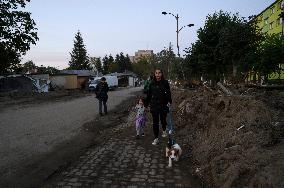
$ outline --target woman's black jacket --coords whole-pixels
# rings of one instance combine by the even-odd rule
[[[153,80],[150,85],[147,93],[147,97],[145,102],[146,106],[150,105],[150,109],[151,113],[166,112],[170,111],[169,110],[167,105],[168,103],[172,103],[170,87],[168,82],[167,80],[155,81]]]

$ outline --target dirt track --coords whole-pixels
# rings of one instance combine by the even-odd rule
[[[60,101],[48,103],[43,102],[39,104],[24,104],[19,105],[14,104],[10,107],[6,107],[0,111],[0,138],[1,136],[0,151],[1,160],[0,163],[0,174],[1,180],[0,185],[9,185],[12,181],[16,185],[25,182],[27,186],[32,185],[37,182],[37,178],[29,179],[29,173],[40,177],[49,171],[52,172],[60,162],[51,160],[58,158],[64,159],[64,152],[61,147],[66,148],[66,145],[72,145],[71,150],[75,153],[87,144],[87,140],[92,138],[92,135],[88,135],[81,133],[82,125],[95,119],[98,113],[98,101],[91,95],[68,101]],[[113,110],[118,104],[132,96],[136,92],[142,88],[133,88],[114,91],[109,93],[109,111]],[[45,161],[45,165],[41,163]]]
[[[138,141],[134,139],[134,128],[128,123],[134,123],[128,110],[133,103],[134,96],[129,98],[118,106],[107,116],[101,118],[93,117],[93,121],[88,121],[80,128],[75,128],[73,132],[69,133],[69,138],[63,142],[54,146],[49,152],[37,157],[26,158],[22,166],[17,165],[14,172],[12,167],[5,173],[6,177],[1,174],[7,181],[0,183],[0,187],[7,187],[12,184],[16,187],[29,187],[37,185],[47,187],[86,187],[90,186],[107,187],[112,185],[120,187],[134,186],[149,187],[203,187],[207,185],[211,187],[283,187],[283,123],[283,92],[267,92],[251,90],[244,95],[226,96],[214,91],[208,91],[201,88],[194,91],[177,90],[173,92],[174,119],[176,132],[175,138],[185,151],[182,159],[173,170],[166,170],[166,160],[163,155],[166,142],[165,138],[157,148],[152,146],[151,126],[147,127],[146,137]],[[12,109],[5,109],[2,113]],[[13,109],[18,109],[14,104]],[[203,184],[198,179],[203,179]],[[31,106],[35,108],[39,106]]]

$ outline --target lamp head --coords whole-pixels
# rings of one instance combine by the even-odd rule
[[[189,24],[186,26],[190,27],[194,26],[194,24]]]
[[[166,15],[168,13],[166,12],[162,12],[163,15]]]

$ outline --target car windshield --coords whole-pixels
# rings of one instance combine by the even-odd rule
[[[92,79],[91,84],[97,84],[101,81],[99,80],[93,80]]]

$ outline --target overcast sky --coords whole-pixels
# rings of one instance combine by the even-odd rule
[[[154,54],[160,51],[165,47],[169,47],[170,41],[173,45],[175,53],[177,53],[176,42],[176,19],[170,15],[161,15],[162,11],[170,12],[180,17],[179,22],[180,27],[190,24],[194,24],[194,27],[185,27],[180,31],[179,36],[180,53],[183,55],[182,51],[197,40],[196,32],[199,28],[204,26],[204,22],[207,15],[222,10],[233,13],[239,12],[242,17],[247,17],[259,13],[276,0],[173,0],[70,0],[32,0],[28,4],[25,10],[32,13],[32,17],[37,24],[39,40],[36,45],[32,45],[30,50],[23,58],[22,63],[31,60],[37,65],[52,66],[62,69],[68,67],[68,63],[73,46],[76,32],[80,30],[89,56],[102,57],[111,54],[114,56],[122,51],[125,54],[134,55],[135,51],[145,49],[154,50]]]

